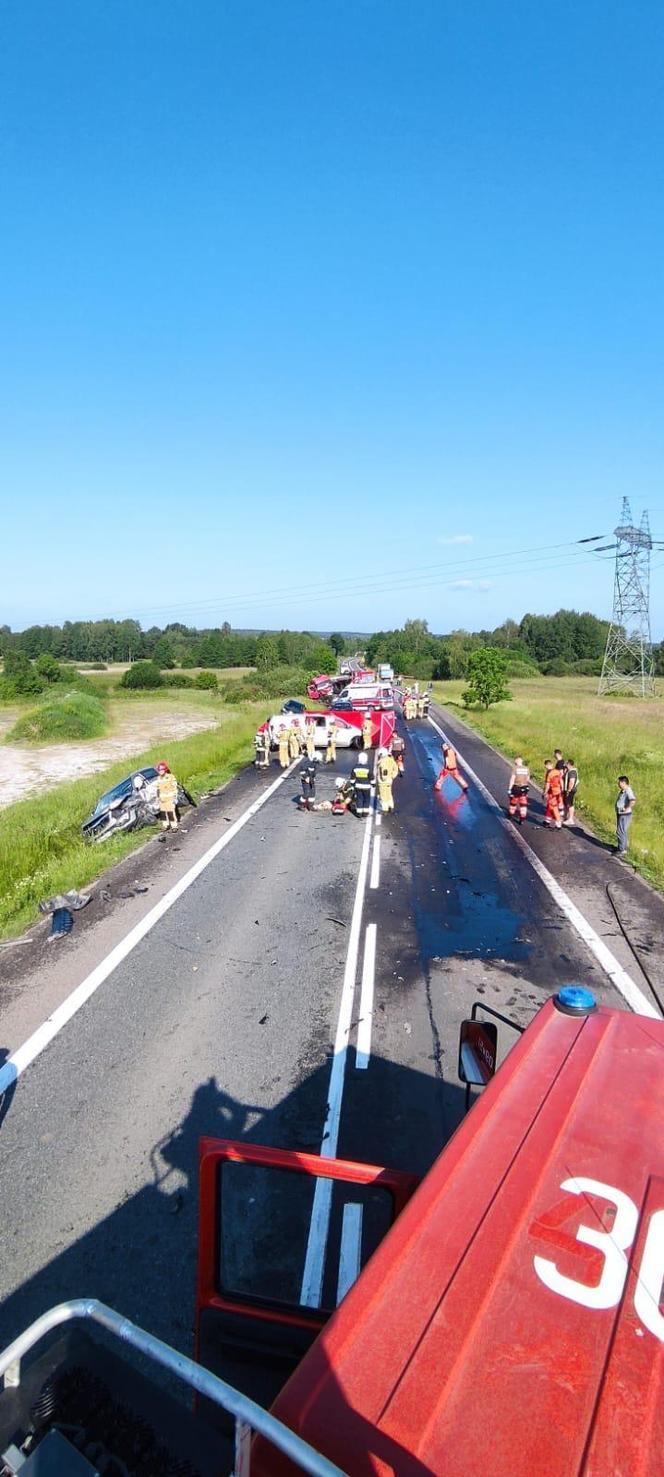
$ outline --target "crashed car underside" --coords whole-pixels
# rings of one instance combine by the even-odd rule
[[[160,814],[157,786],[158,775],[156,767],[150,766],[132,773],[99,798],[93,812],[82,824],[81,831],[85,841],[100,842],[121,831],[128,831],[155,824]],[[178,784],[178,806],[195,805],[195,801],[184,787]]]

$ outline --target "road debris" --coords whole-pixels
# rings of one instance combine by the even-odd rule
[[[82,894],[75,890],[71,890],[40,901],[38,906],[41,913],[46,915],[53,914],[59,910],[68,910],[72,912],[80,910],[88,905],[91,900],[91,894]]]
[[[51,928],[48,943],[63,937],[71,932],[73,928],[74,920],[72,912],[68,908],[58,908],[53,912]]]

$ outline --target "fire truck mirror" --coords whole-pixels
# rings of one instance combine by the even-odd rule
[[[490,1022],[468,1019],[461,1022],[459,1044],[458,1073],[460,1080],[469,1086],[484,1087],[495,1073],[497,1060],[497,1024]]]

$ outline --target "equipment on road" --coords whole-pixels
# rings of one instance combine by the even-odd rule
[[[100,797],[93,812],[82,824],[81,831],[85,841],[101,842],[111,835],[121,831],[128,831],[155,824],[159,818],[160,806],[158,790],[159,773],[156,767],[149,766],[133,772],[111,789]],[[195,806],[196,802],[190,794],[181,784],[177,783],[177,807]]]
[[[592,1477],[598,1473],[660,1477],[663,1445],[664,1279],[664,1021],[602,1008],[582,985],[562,987],[525,1029],[478,1000],[459,1031],[459,1074],[468,1094],[487,1088],[421,1183],[403,1171],[241,1141],[203,1137],[199,1146],[199,1248],[196,1305],[196,1363],[97,1302],[86,1298],[51,1310],[0,1354],[0,1474],[116,1472],[141,1477],[177,1472],[192,1477],[284,1477],[292,1473],[467,1477]],[[310,1298],[291,1270],[317,1199],[331,1206],[333,1231],[323,1248],[320,1298]],[[71,1331],[31,1362],[36,1341],[73,1319],[103,1330],[115,1347]],[[156,1368],[198,1392],[191,1412],[152,1379]],[[520,1038],[497,1071],[499,1022],[516,1029]],[[274,1205],[286,1207],[287,1252],[274,1230]],[[275,1182],[285,1175],[287,1190],[275,1201]],[[144,1360],[140,1372],[129,1366],[134,1353]]]

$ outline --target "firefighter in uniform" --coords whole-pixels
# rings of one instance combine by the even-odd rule
[[[511,818],[515,818],[519,824],[527,819],[528,795],[530,776],[528,767],[521,756],[516,756],[508,787],[508,813]]]
[[[288,767],[289,761],[289,745],[290,731],[283,722],[278,731],[278,750],[279,762],[282,769]]]
[[[311,760],[315,755],[315,736],[316,726],[315,719],[311,718],[306,720],[305,743],[307,757]]]
[[[551,760],[546,760],[545,765],[545,778],[543,790],[546,808],[543,824],[549,826],[553,824],[556,829],[562,828],[561,814],[563,807],[563,779],[562,772],[555,768]]]
[[[312,809],[316,791],[316,770],[319,758],[315,754],[311,757],[307,756],[303,763],[300,773],[300,777],[302,792],[300,803],[301,807],[308,810]]]
[[[159,807],[162,819],[162,828],[166,831],[170,829],[177,830],[179,825],[177,808],[178,786],[177,778],[171,773],[168,765],[162,760],[157,766],[157,792]]]
[[[378,795],[382,812],[394,811],[393,782],[399,772],[396,760],[384,747],[378,750],[376,771]]]
[[[353,803],[356,815],[361,816],[369,814],[371,801],[371,774],[366,753],[362,752],[358,757],[358,761],[351,772],[350,778],[353,789]]]
[[[370,715],[366,714],[363,720],[362,727],[362,741],[363,749],[367,750],[372,747],[373,725]]]
[[[325,758],[326,763],[336,763],[336,750],[337,726],[334,720],[330,720],[327,735],[327,744]]]
[[[405,764],[404,766],[405,744],[404,739],[395,731],[393,734],[391,742],[391,751],[397,765],[399,774],[403,776]]]
[[[292,720],[288,732],[289,757],[292,761],[299,757],[301,751],[300,742],[300,736],[298,726]]]
[[[267,724],[257,731],[254,742],[256,754],[255,763],[257,767],[268,767],[270,762],[270,740],[269,725]]]
[[[404,717],[407,722],[412,721],[415,716],[415,705],[413,697],[409,690],[406,696],[404,704]]]

